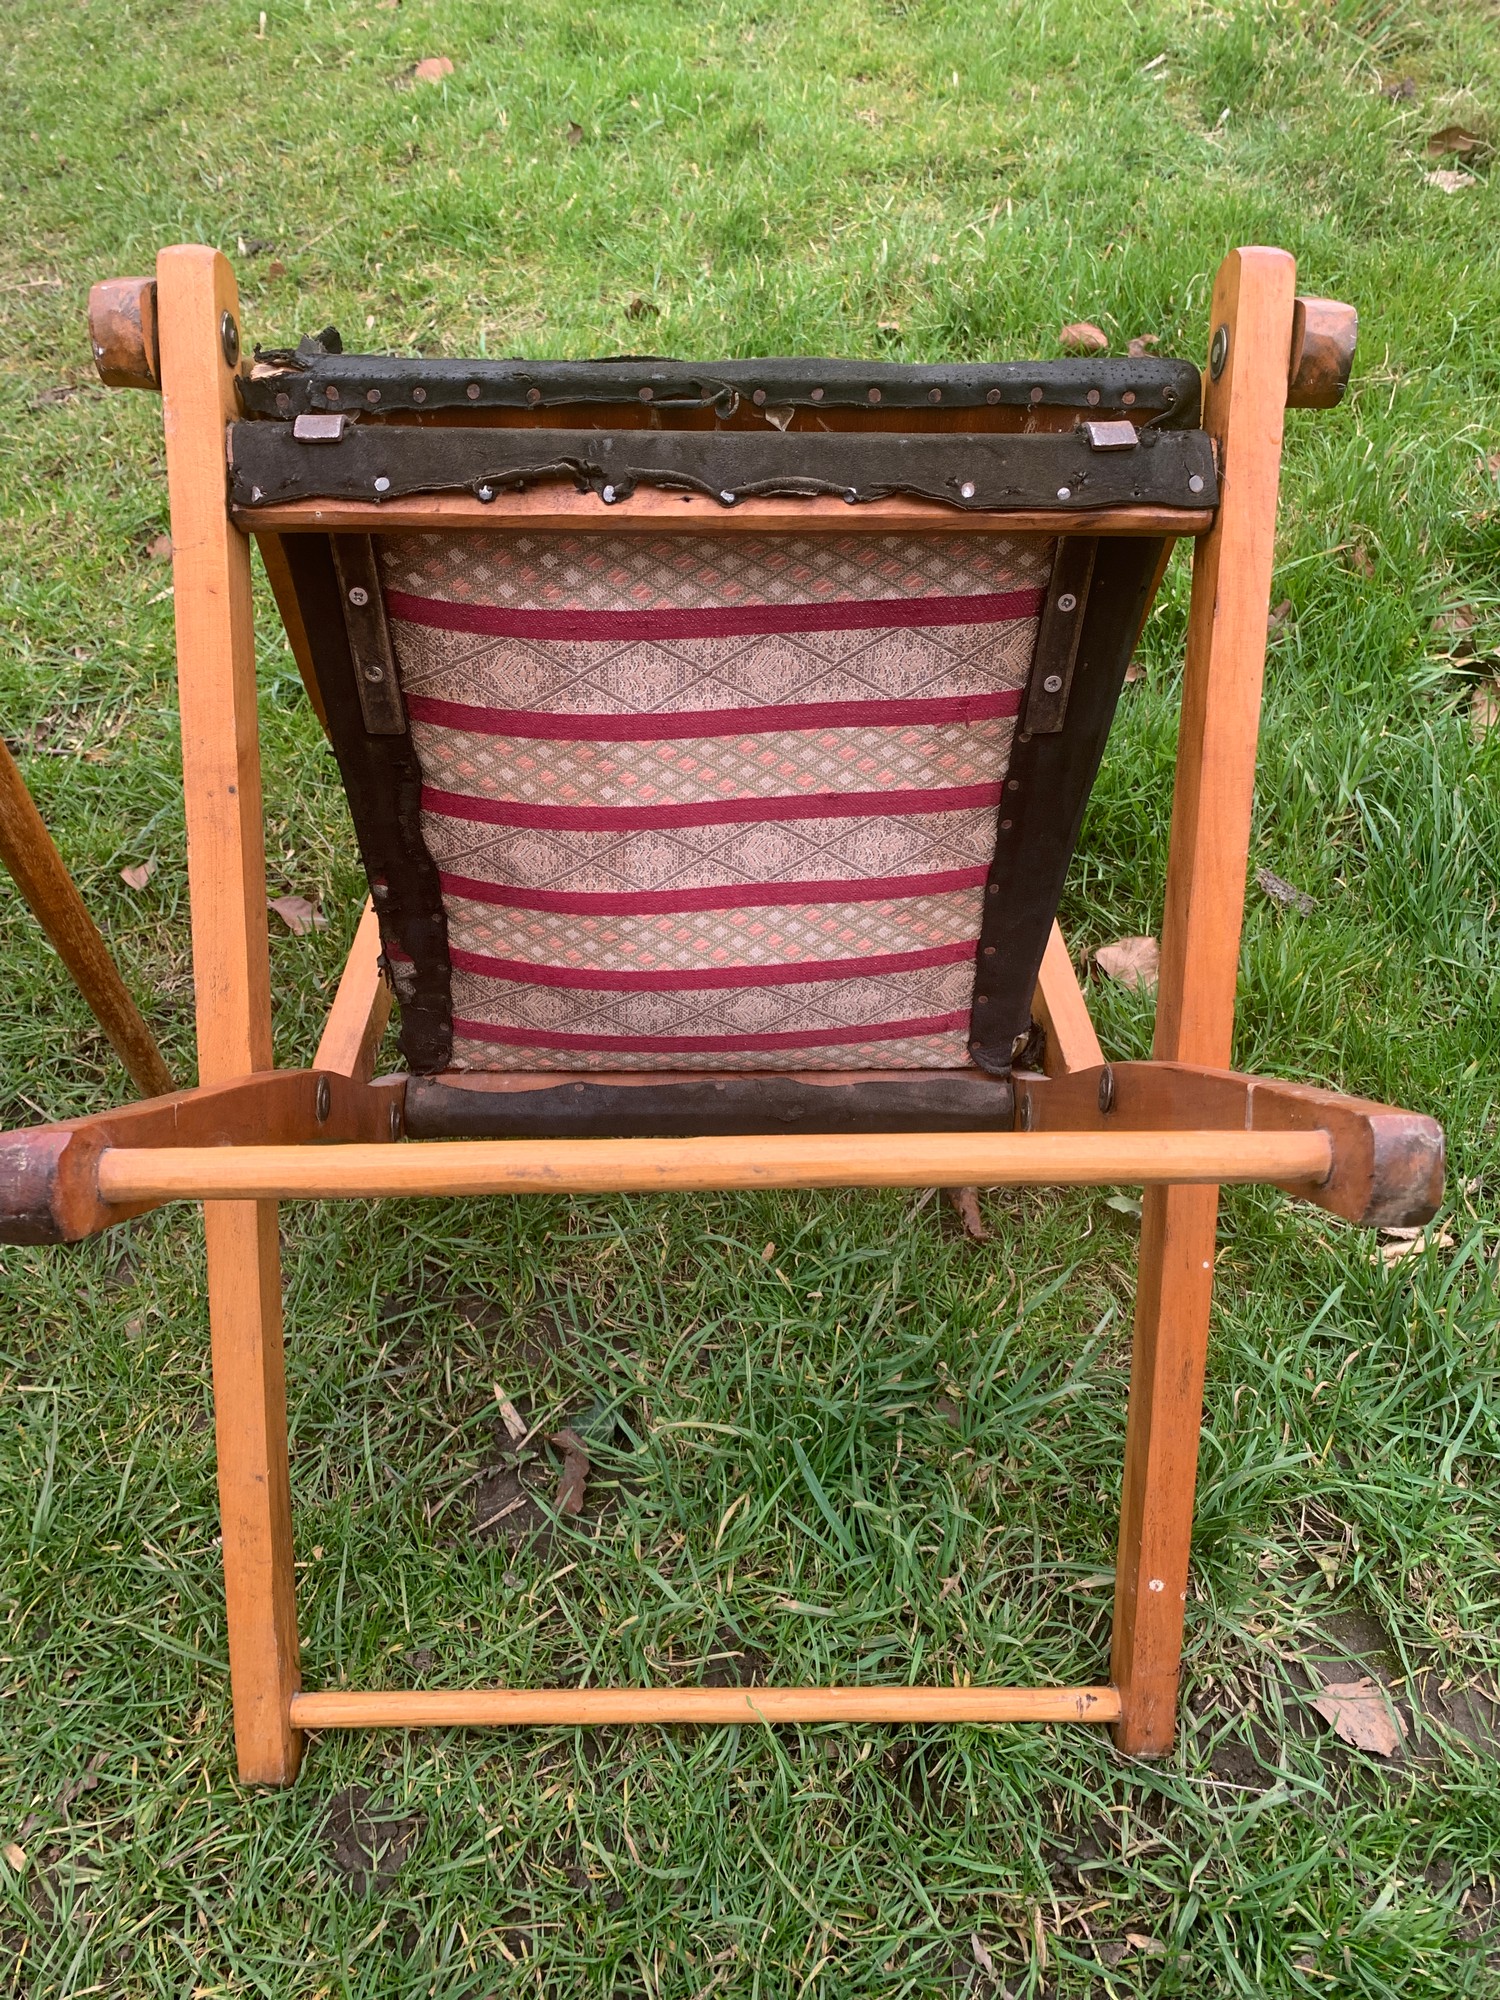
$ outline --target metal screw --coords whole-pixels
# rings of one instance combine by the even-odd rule
[[[357,607],[364,607],[369,601],[369,593],[363,586],[353,586],[348,592],[348,601]]]
[[[276,399],[276,405],[279,411],[286,412],[290,407],[290,396],[284,392],[278,392]]]
[[[973,498],[976,490],[974,482],[970,481],[965,481],[960,488],[961,496],[967,500]]]
[[[1126,408],[1134,405],[1137,399],[1135,391],[1127,390],[1122,394],[1121,401]]]
[[[377,388],[371,387],[366,392],[366,398],[367,403],[374,405],[379,403],[381,399],[381,391]]]
[[[325,1123],[331,1110],[331,1090],[327,1076],[319,1076],[317,1083],[315,1097],[315,1115],[318,1123]]]
[[[1188,481],[1190,492],[1199,493],[1203,491],[1204,482],[1201,476],[1197,474],[1192,474]]]
[[[727,490],[721,490],[719,497],[722,502],[727,505],[734,503],[736,495],[731,491]]]
[[[986,393],[986,402],[991,405],[998,404],[1001,400],[1002,393],[999,389],[993,388]]]
[[[648,386],[643,386],[638,391],[638,399],[644,402],[650,402],[653,397],[653,390]]]
[[[928,401],[934,404],[940,403],[942,399],[942,389],[935,387],[929,391]]]
[[[337,386],[331,384],[326,387],[324,392],[326,400],[331,403],[336,403],[339,399],[339,391]]]
[[[416,386],[412,390],[412,400],[419,404],[425,402],[427,395],[426,387]]]
[[[1086,395],[1086,400],[1089,405],[1096,406],[1100,401],[1100,391],[1097,389],[1090,389]]]
[[[372,683],[380,683],[384,677],[384,669],[378,662],[370,661],[365,664],[362,671],[365,679]]]
[[[1229,334],[1227,325],[1221,324],[1215,331],[1212,340],[1210,354],[1210,371],[1214,380],[1218,380],[1222,374],[1226,363],[1229,349]]]
[[[1057,496],[1060,500],[1067,501],[1072,497],[1071,488],[1067,486],[1061,486],[1057,491]]]
[[[846,504],[855,505],[858,501],[858,492],[854,489],[847,489],[843,496]]]
[[[871,386],[867,392],[867,400],[872,404],[878,404],[881,400],[881,391],[876,387]]]
[[[1055,674],[1045,676],[1042,684],[1045,691],[1055,694],[1061,691],[1063,684],[1062,676]]]
[[[1030,402],[1033,404],[1041,403],[1044,399],[1044,389],[1039,386],[1033,386],[1030,392]]]
[[[401,1109],[398,1103],[394,1102],[390,1105],[389,1118],[389,1127],[392,1140],[400,1138],[401,1128]]]
[[[528,404],[533,405],[540,403],[542,397],[542,393],[539,388],[533,386],[527,390],[527,400]]]
[[[821,402],[824,397],[824,389],[821,387],[814,387],[810,393],[810,397],[813,402]]]
[[[469,400],[478,400],[481,392],[479,384],[472,382],[466,386],[466,395]]]
[[[756,388],[752,394],[752,402],[758,406],[763,405],[766,401],[766,391],[762,388]]]
[[[1101,1114],[1108,1114],[1113,1108],[1115,1097],[1115,1078],[1112,1066],[1107,1063],[1101,1072],[1098,1090],[1098,1108]]]
[[[1061,612],[1068,613],[1077,608],[1077,596],[1070,592],[1063,592],[1057,600],[1057,609]]]
[[[226,309],[222,315],[220,324],[221,342],[226,362],[232,368],[236,367],[240,354],[240,337],[238,325],[232,313]]]
[[[389,491],[391,481],[387,476],[382,475],[375,478],[374,483],[374,490],[378,493],[383,493]]]

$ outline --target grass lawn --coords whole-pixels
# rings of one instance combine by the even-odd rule
[[[1449,1201],[1427,1247],[1387,1268],[1370,1237],[1265,1191],[1225,1197],[1179,1747],[1162,1765],[1126,1764],[1101,1734],[1045,1729],[690,1731],[326,1737],[287,1793],[247,1793],[234,1780],[219,1579],[200,1222],[169,1210],[73,1251],[0,1251],[0,1979],[14,1995],[556,1996],[1185,1995],[1486,1996],[1500,1991],[1500,1577],[1493,1464],[1500,1449],[1500,724],[1483,734],[1500,636],[1500,210],[1487,157],[1430,157],[1428,135],[1455,124],[1499,140],[1500,24],[1483,3],[858,0],[487,4],[471,0],[10,0],[0,20],[0,724],[181,1077],[192,1074],[191,989],[159,405],[93,383],[83,310],[92,279],[148,269],[161,243],[206,240],[236,259],[250,336],[276,344],[335,320],[349,344],[453,353],[831,353],[909,359],[1046,357],[1069,319],[1200,356],[1214,266],[1235,242],[1285,244],[1303,285],[1359,305],[1357,382],[1340,412],[1291,417],[1253,866],[1316,899],[1306,915],[1250,889],[1237,1060],[1440,1114],[1451,1136]],[[985,1196],[991,1243],[969,1242],[940,1200],[905,1194],[303,1206],[284,1210],[293,1485],[308,1685],[768,1675],[1090,1681],[1105,1669],[1136,1242],[1129,1212],[1090,1191]],[[334,766],[269,617],[260,656],[272,890],[317,898],[328,930],[273,939],[279,1059],[307,1061],[363,892]],[[1159,925],[1187,575],[1179,556],[1123,706],[1063,909],[1076,952]],[[8,881],[0,878],[0,1124],[62,1116],[129,1095],[123,1075]],[[501,1442],[495,1383],[525,1408],[587,1415],[598,1467],[581,1523],[520,1539],[482,1522]],[[1341,1745],[1310,1709],[1310,1681],[1371,1673],[1396,1693],[1410,1734],[1389,1761]],[[1147,1052],[1150,998],[1091,984],[1109,1053]]]

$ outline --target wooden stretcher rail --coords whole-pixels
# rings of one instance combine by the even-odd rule
[[[426,528],[543,531],[764,533],[775,529],[844,535],[858,532],[1096,534],[1193,537],[1209,531],[1214,510],[1135,505],[1087,511],[1066,508],[977,514],[919,499],[891,498],[850,506],[836,498],[747,498],[728,510],[703,497],[642,488],[622,502],[608,506],[592,492],[581,493],[555,483],[517,492],[502,492],[489,504],[463,494],[416,495],[383,502],[312,500],[230,509],[235,526],[254,534],[400,532]]]
[[[806,1687],[569,1689],[442,1691],[317,1692],[293,1694],[290,1706],[292,1726],[305,1730],[358,1727],[587,1726],[636,1723],[737,1724],[746,1723],[1115,1722],[1120,1716],[1120,1699],[1113,1686],[1075,1688],[1019,1687]]]
[[[103,1201],[332,1198],[829,1187],[1287,1182],[1317,1184],[1333,1170],[1333,1147],[1326,1132],[1189,1132],[748,1136],[690,1139],[458,1141],[304,1146],[269,1145],[105,1150],[98,1160],[98,1190]]]

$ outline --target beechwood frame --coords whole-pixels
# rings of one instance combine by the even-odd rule
[[[1284,413],[1338,402],[1349,373],[1356,320],[1347,305],[1295,296],[1293,258],[1278,249],[1242,248],[1227,256],[1214,283],[1202,421],[1218,459],[1220,503],[1197,514],[1120,506],[1107,519],[1059,506],[1003,519],[1007,528],[1194,536],[1193,571],[1153,1060],[1106,1063],[1056,925],[1041,967],[1034,1012],[1046,1031],[1045,1073],[1015,1073],[1015,1131],[403,1142],[405,1076],[372,1079],[389,1005],[374,914],[367,905],[311,1069],[279,1072],[273,1064],[250,548],[256,539],[300,666],[309,654],[282,540],[298,533],[424,525],[587,529],[661,525],[664,496],[644,490],[608,511],[594,494],[542,482],[483,507],[466,496],[292,502],[244,515],[226,499],[225,428],[238,414],[241,309],[230,264],[209,247],[163,250],[154,277],[97,285],[90,303],[94,356],[105,384],[161,391],[167,440],[200,1087],[56,1126],[0,1136],[0,1241],[70,1242],[172,1199],[204,1204],[230,1671],[239,1772],[248,1782],[289,1783],[309,1729],[484,1724],[1092,1721],[1109,1725],[1122,1752],[1161,1756],[1173,1740],[1220,1183],[1273,1182],[1358,1224],[1426,1221],[1442,1197],[1443,1132],[1431,1119],[1318,1089],[1239,1076],[1229,1071]],[[1122,1182],[1145,1187],[1109,1678],[1092,1687],[785,1687],[303,1692],[298,1659],[276,1206],[280,1198],[628,1190]],[[849,526],[839,500],[746,500],[731,525]],[[940,503],[898,497],[869,503],[882,522],[927,530],[953,525]]]

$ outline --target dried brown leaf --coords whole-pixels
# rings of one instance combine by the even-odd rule
[[[575,147],[583,142],[585,135],[583,127],[575,121],[571,121],[567,125],[565,135],[567,144],[571,147]]]
[[[1079,321],[1066,324],[1060,330],[1058,338],[1059,344],[1065,352],[1084,354],[1107,352],[1109,345],[1108,336],[1096,325],[1089,322]]]
[[[1311,1706],[1326,1720],[1341,1739],[1365,1751],[1388,1757],[1395,1753],[1406,1736],[1406,1725],[1381,1688],[1366,1676],[1354,1682],[1328,1683]]]
[[[2,1851],[6,1861],[12,1870],[19,1873],[25,1868],[27,1857],[24,1849],[16,1843],[12,1842],[5,1845]]]
[[[976,1242],[987,1242],[991,1240],[992,1233],[985,1222],[980,1211],[977,1186],[963,1186],[947,1189],[946,1194],[950,1205],[962,1224],[966,1236]]]
[[[515,1443],[521,1443],[528,1434],[528,1425],[515,1406],[505,1395],[501,1385],[497,1382],[492,1385],[502,1421],[508,1434]]]
[[[133,890],[139,891],[145,888],[156,871],[157,864],[154,859],[146,862],[129,866],[120,870],[120,879],[125,885]]]
[[[416,64],[412,74],[413,80],[419,82],[439,82],[444,78],[454,73],[454,65],[451,59],[445,56],[435,56],[423,59]]]
[[[173,544],[169,534],[164,533],[155,535],[147,545],[146,555],[154,559],[169,560],[173,553]]]
[[[1267,868],[1261,867],[1256,872],[1256,883],[1267,897],[1285,907],[1293,908],[1303,915],[1311,915],[1317,908],[1316,900],[1309,894]]]
[[[1367,546],[1361,541],[1356,541],[1349,550],[1349,564],[1359,575],[1369,578],[1375,576],[1375,562]]]
[[[659,315],[660,308],[655,302],[641,295],[632,296],[625,308],[625,316],[632,320],[638,320]]]
[[[1479,683],[1472,694],[1469,705],[1469,720],[1471,737],[1476,743],[1481,741],[1500,720],[1500,681],[1489,679]]]
[[[971,1954],[978,1969],[988,1976],[993,1976],[995,1972],[995,1963],[991,1953],[977,1932],[970,1937]]]
[[[1160,953],[1157,941],[1148,935],[1125,938],[1099,948],[1094,955],[1094,963],[1107,977],[1129,988],[1143,988],[1154,991],[1159,977]]]
[[[1481,158],[1489,149],[1487,141],[1480,135],[1461,125],[1452,124],[1431,135],[1427,141],[1426,150],[1430,157],[1439,158],[1450,155],[1465,159]]]
[[[1381,95],[1392,102],[1410,101],[1417,95],[1416,84],[1412,78],[1406,77],[1395,80],[1382,88]]]
[[[1132,659],[1127,667],[1125,675],[1125,683],[1130,684],[1138,682],[1144,677],[1143,669],[1136,660]]]
[[[899,322],[891,321],[882,321],[877,323],[877,331],[883,336],[890,338],[899,338],[902,332],[902,328]]]
[[[1292,618],[1293,608],[1291,600],[1284,599],[1272,608],[1268,615],[1268,626],[1273,630],[1278,629]]]
[[[548,1441],[565,1455],[555,1498],[555,1505],[559,1514],[571,1517],[581,1512],[586,1484],[591,1467],[586,1447],[576,1431],[568,1427],[553,1435]]]
[[[303,896],[286,895],[268,900],[268,908],[276,913],[294,935],[306,935],[315,930],[328,928],[327,920],[317,905]]]
[[[1421,1254],[1428,1248],[1449,1249],[1454,1248],[1455,1240],[1448,1230],[1440,1227],[1433,1233],[1430,1226],[1410,1228],[1391,1227],[1379,1231],[1379,1242],[1371,1260],[1391,1269],[1401,1262]]]
[[[1159,336],[1149,334],[1132,337],[1128,342],[1127,353],[1132,358],[1142,358],[1153,352],[1160,345]]]
[[[1448,194],[1455,193],[1477,185],[1477,177],[1468,171],[1452,169],[1438,169],[1424,174],[1424,182]]]
[[[266,275],[268,279],[274,281],[283,278],[286,274],[286,265],[279,259],[272,259],[268,265]]]

